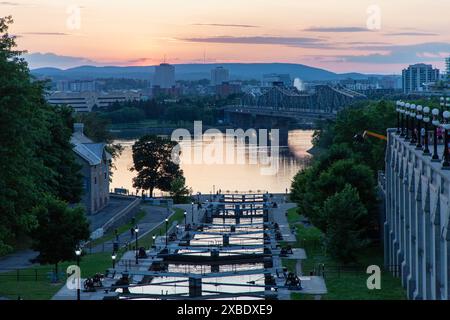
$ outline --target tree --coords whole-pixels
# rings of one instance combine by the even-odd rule
[[[33,249],[40,252],[39,259],[41,263],[54,264],[56,275],[58,272],[58,263],[65,261],[70,261],[74,259],[75,255],[74,251],[81,241],[88,240],[90,235],[89,228],[89,224],[86,219],[83,208],[79,207],[73,208],[69,208],[66,203],[48,196],[44,199],[43,203],[34,209],[34,213],[38,220],[38,226],[33,232]]]
[[[366,220],[360,222],[365,229],[367,234],[376,229],[378,212],[376,192],[376,183],[371,169],[366,165],[359,163],[352,159],[347,159],[345,160],[339,160],[335,162],[326,170],[321,173],[318,179],[315,183],[316,189],[320,196],[321,201],[318,203],[323,203],[326,199],[334,194],[343,190],[347,184],[355,188],[358,192],[361,202],[365,207],[369,214]],[[327,232],[327,227],[323,225],[319,227],[322,231]]]
[[[357,251],[367,245],[367,241],[364,236],[364,227],[361,226],[361,221],[365,220],[367,215],[367,211],[359,198],[358,191],[347,183],[343,190],[328,198],[325,202],[323,208],[323,214],[326,218],[327,224],[327,231],[325,235],[325,244],[328,253],[333,257],[344,263],[348,263],[354,261],[356,256]]]
[[[173,199],[174,203],[186,203],[187,198],[192,192],[185,184],[185,177],[184,179],[183,175],[172,180],[170,187],[170,194]]]
[[[71,108],[67,107],[59,107],[46,105],[43,108],[45,115],[49,135],[49,139],[45,139],[38,144],[39,154],[42,159],[45,166],[52,169],[42,176],[41,181],[47,184],[46,190],[60,199],[72,203],[77,203],[81,200],[81,196],[83,192],[82,176],[80,171],[82,167],[76,160],[70,140],[71,138],[74,121]]]
[[[183,176],[183,173],[178,164],[174,162],[172,158],[174,149],[176,143],[167,139],[156,136],[146,135],[137,140],[132,148],[134,166],[129,170],[137,172],[137,176],[133,179],[133,186],[139,190],[149,190],[152,197],[154,189],[157,188],[162,191],[170,191],[171,185],[175,179]]]
[[[29,233],[39,225],[33,209],[42,204],[42,199],[46,196],[51,196],[69,201],[77,201],[81,192],[81,178],[78,173],[78,167],[70,143],[70,139],[73,121],[71,113],[68,109],[54,107],[49,105],[44,98],[46,83],[33,79],[30,75],[27,64],[21,56],[22,52],[16,50],[15,37],[8,34],[8,27],[13,21],[11,17],[0,18],[0,191],[0,256],[12,250],[11,244],[17,235]]]

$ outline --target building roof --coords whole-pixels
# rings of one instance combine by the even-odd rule
[[[105,150],[106,144],[104,143],[95,143],[90,139],[80,132],[74,132],[71,139],[71,142],[74,146],[72,150],[90,165],[98,165],[102,163],[103,157],[107,160],[111,160],[112,156]]]

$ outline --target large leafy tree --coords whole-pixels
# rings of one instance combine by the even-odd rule
[[[38,226],[38,220],[33,209],[42,204],[43,198],[49,196],[71,202],[76,202],[79,198],[81,191],[81,182],[76,161],[71,149],[70,140],[73,119],[70,110],[63,108],[56,108],[47,104],[44,98],[45,83],[37,81],[31,77],[26,63],[21,56],[21,52],[16,50],[15,38],[8,34],[8,27],[13,21],[11,17],[0,18],[0,191],[0,255],[13,249],[11,245],[18,234],[29,233]]]
[[[172,182],[176,179],[184,175],[178,164],[174,162],[172,158],[174,149],[176,143],[167,139],[158,136],[150,135],[146,135],[137,140],[132,148],[134,166],[129,170],[137,172],[137,176],[133,179],[133,186],[139,190],[149,190],[151,197],[156,188],[162,191],[171,191]]]
[[[326,200],[323,207],[323,215],[327,217],[327,231],[325,235],[325,242],[327,251],[331,256],[344,263],[348,263],[354,261],[356,257],[356,253],[367,244],[367,240],[364,235],[365,231],[362,222],[366,220],[367,215],[367,211],[360,199],[357,190],[348,184],[341,190]]]
[[[378,211],[376,176],[377,170],[384,169],[384,157],[385,141],[372,138],[367,139],[361,142],[354,139],[355,135],[360,134],[367,130],[383,133],[390,127],[395,127],[396,116],[393,102],[363,102],[359,105],[343,110],[338,113],[336,120],[323,123],[322,129],[316,132],[312,141],[318,152],[314,159],[312,166],[301,171],[294,177],[291,188],[291,199],[298,204],[298,212],[308,217],[314,225],[327,234],[331,233],[333,241],[327,241],[327,247],[333,246],[332,251],[338,251],[340,247],[333,244],[334,240],[339,239],[343,241],[348,238],[345,227],[350,227],[354,229],[355,225],[341,224],[339,228],[333,225],[334,215],[329,215],[331,205],[329,199],[335,199],[336,194],[340,195],[348,185],[357,191],[358,201],[367,212],[356,221],[359,238],[364,239],[370,239],[376,236],[379,229],[377,217]],[[342,251],[347,250],[342,246]],[[343,252],[343,256],[349,255]],[[364,245],[365,241],[359,242]],[[351,193],[347,189],[346,193]]]
[[[87,240],[90,236],[89,225],[84,214],[84,210],[80,207],[72,208],[68,207],[64,201],[57,200],[52,197],[46,197],[42,203],[33,210],[38,221],[38,226],[33,232],[33,249],[40,251],[39,259],[41,263],[46,263],[55,265],[55,271],[58,272],[58,263],[60,262],[73,260],[75,256],[74,251],[81,241]]]
[[[170,187],[170,194],[173,199],[175,203],[186,203],[188,199],[188,197],[192,192],[192,190],[186,186],[185,182],[185,178],[182,176],[180,176],[172,180]]]
[[[31,81],[26,64],[20,57],[21,52],[15,50],[16,45],[13,37],[8,34],[8,25],[13,22],[11,17],[0,18],[0,169],[0,254],[11,250],[10,242],[16,234],[29,231],[36,225],[36,221],[31,212],[33,207],[39,200],[40,195],[37,172],[43,173],[48,171],[40,160],[36,148],[36,144],[43,139],[45,139],[46,133],[42,126],[45,119],[39,107],[42,103],[41,97],[42,87],[40,83]]]
[[[71,109],[67,107],[59,107],[44,105],[43,110],[47,124],[48,132],[47,138],[38,144],[39,154],[43,160],[43,164],[52,170],[47,170],[43,176],[41,181],[47,183],[47,191],[60,199],[72,203],[76,203],[80,201],[83,190],[81,170],[81,166],[76,161],[75,155],[72,150],[72,145],[70,142],[74,120]]]

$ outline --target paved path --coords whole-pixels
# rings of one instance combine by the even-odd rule
[[[274,222],[278,223],[281,232],[283,237],[283,241],[289,243],[296,242],[296,238],[295,234],[293,234],[290,228],[286,215],[287,210],[296,207],[296,204],[292,203],[279,203],[277,208],[273,208],[273,216]]]
[[[37,264],[30,263],[30,259],[36,258],[39,253],[35,251],[31,250],[21,250],[5,256],[0,258],[0,273],[4,272],[8,272],[12,269],[22,269],[30,267],[34,265],[39,265]]]
[[[88,215],[87,218],[90,223],[90,228],[91,232],[101,227],[113,217],[133,202],[136,198],[121,198],[111,197],[106,207],[99,211],[93,215]]]
[[[143,204],[140,209],[145,210],[146,214],[138,223],[139,231],[138,238],[143,236],[153,229],[162,222],[164,221],[164,219],[170,215],[172,211],[164,207],[158,206],[152,206]],[[100,244],[92,248],[85,249],[90,253],[109,252],[113,252],[113,242],[117,240],[113,238],[113,240],[105,242],[104,244]],[[127,242],[134,246],[135,236],[131,234],[131,230],[127,230],[118,236],[118,241],[120,246],[124,246]]]

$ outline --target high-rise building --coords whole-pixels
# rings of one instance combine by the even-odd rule
[[[175,67],[172,65],[165,63],[163,63],[158,66],[155,67],[155,71],[153,85],[155,87],[159,87],[163,89],[169,89],[175,86]]]
[[[445,59],[446,63],[446,72],[447,80],[450,80],[450,57],[449,57]]]
[[[226,69],[222,67],[217,67],[211,70],[211,85],[215,86],[220,85],[225,82],[228,82],[229,80],[229,71]]]
[[[404,93],[417,92],[424,91],[427,83],[435,82],[439,80],[439,69],[435,69],[431,66],[433,65],[421,64],[410,65],[410,66],[402,71],[402,85]]]

